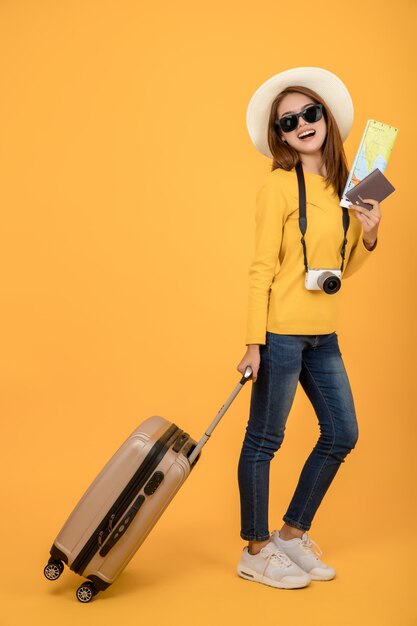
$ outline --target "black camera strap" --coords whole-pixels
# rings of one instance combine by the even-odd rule
[[[303,246],[304,260],[304,264],[307,273],[308,269],[306,243],[304,237],[307,227],[306,204],[306,192],[304,175],[301,162],[298,162],[296,166],[296,170],[298,182],[299,196],[299,227],[302,234],[301,242]],[[344,232],[344,238],[341,250],[342,263],[340,269],[343,272],[347,240],[346,236],[350,222],[350,216],[347,208],[341,207],[343,211],[342,219]]]

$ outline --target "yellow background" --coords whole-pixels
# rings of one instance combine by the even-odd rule
[[[158,2],[125,0],[1,0],[0,31],[1,364],[2,476],[0,623],[5,625],[145,623],[254,624],[409,626],[417,623],[412,587],[415,579],[415,296],[415,147],[416,143],[415,40],[416,8],[415,1],[323,3],[227,0]],[[343,287],[343,319],[337,335],[354,394],[360,430],[359,444],[341,467],[314,520],[310,533],[338,574],[335,579],[290,592],[243,581],[235,572],[241,549],[237,464],[248,416],[250,382],[242,390],[202,454],[200,463],[116,584],[87,607],[77,603],[74,592],[82,578],[67,570],[56,584],[45,580],[42,573],[54,538],[86,487],[119,445],[141,421],[153,414],[163,415],[198,438],[238,382],[237,365],[244,354],[248,270],[253,252],[255,195],[271,162],[255,150],[246,131],[245,116],[249,99],[260,84],[278,71],[301,65],[322,66],[342,77],[353,98],[356,118],[345,148],[350,164],[369,117],[399,127],[398,138],[386,174],[397,191],[382,204],[378,251]],[[319,434],[314,412],[299,386],[282,447],[271,466],[270,529],[279,528],[302,467]]]

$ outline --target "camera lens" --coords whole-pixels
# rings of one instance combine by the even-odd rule
[[[334,279],[330,279],[325,283],[325,287],[328,291],[333,293],[333,292],[337,291],[338,287],[339,287],[338,283]]]
[[[331,272],[325,272],[319,276],[317,283],[319,287],[325,292],[331,295],[335,293],[339,290],[341,286],[341,282],[338,276],[337,276]]]

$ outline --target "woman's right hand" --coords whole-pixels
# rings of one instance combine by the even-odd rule
[[[251,344],[247,346],[247,350],[243,358],[239,364],[238,363],[237,369],[240,373],[244,374],[248,365],[252,368],[252,376],[251,378],[254,383],[256,381],[259,368],[260,364],[260,353],[259,344]]]

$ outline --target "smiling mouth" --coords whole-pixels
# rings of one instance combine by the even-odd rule
[[[313,131],[309,131],[306,135],[302,136],[298,136],[298,139],[302,140],[311,138],[315,136],[316,132],[317,131],[311,130]]]

